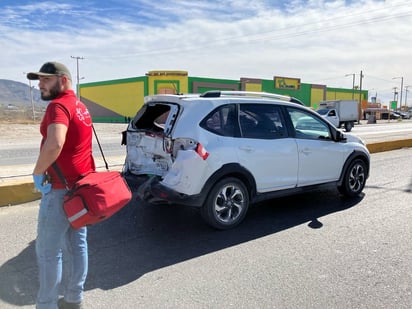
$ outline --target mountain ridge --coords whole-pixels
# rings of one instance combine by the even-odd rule
[[[32,103],[30,96],[30,87],[29,83],[26,84],[21,82],[5,79],[0,79],[0,106],[5,107],[11,106],[22,107],[26,107],[31,105]],[[43,101],[41,98],[40,90],[35,88],[32,84],[32,90],[33,104],[36,106],[43,107],[47,105],[48,101]]]

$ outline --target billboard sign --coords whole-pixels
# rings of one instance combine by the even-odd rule
[[[278,89],[282,89],[299,90],[300,88],[300,79],[294,78],[283,77],[279,77],[275,76],[274,78],[275,88]]]

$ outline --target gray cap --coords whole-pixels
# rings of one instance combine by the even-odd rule
[[[27,78],[30,80],[38,80],[40,75],[41,76],[46,76],[63,75],[67,76],[71,81],[71,76],[70,72],[66,66],[60,63],[56,62],[48,62],[44,64],[43,64],[39,71],[40,72],[31,72],[27,74]]]

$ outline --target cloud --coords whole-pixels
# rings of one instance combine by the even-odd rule
[[[366,0],[354,1],[332,0],[296,0],[274,4],[270,0],[192,1],[104,1],[88,0],[81,4],[73,1],[26,1],[24,5],[0,3],[0,42],[2,49],[0,78],[11,79],[25,82],[22,72],[38,69],[44,61],[55,60],[65,62],[72,71],[76,70],[76,62],[70,56],[85,57],[80,62],[80,74],[86,82],[141,76],[151,69],[187,70],[191,76],[237,79],[244,77],[270,79],[277,75],[301,78],[302,82],[325,84],[331,87],[352,88],[352,77],[346,74],[356,74],[356,84],[359,85],[360,70],[364,74],[363,89],[372,89],[386,102],[393,97],[393,87],[400,87],[400,80],[391,78],[403,75],[405,85],[412,84],[412,66],[410,60],[412,41],[409,35],[412,29],[412,8],[408,0]]]

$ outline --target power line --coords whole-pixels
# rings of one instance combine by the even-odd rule
[[[232,46],[233,42],[240,44],[250,44],[251,42],[277,40],[326,32],[363,25],[375,23],[382,23],[397,18],[412,16],[412,11],[402,11],[391,15],[377,16],[363,20],[350,20],[358,16],[364,16],[366,12],[362,11],[363,12],[347,15],[339,20],[336,16],[322,20],[323,25],[333,20],[334,24],[320,28],[319,27],[310,29],[309,27],[313,25],[319,25],[318,21],[307,23],[302,25],[298,25],[290,27],[252,34],[246,34],[221,38],[220,39],[210,40],[200,44],[185,46],[179,44],[173,47],[169,47],[161,49],[156,49],[127,54],[111,56],[100,56],[103,58],[122,58],[149,55],[160,55],[166,53],[170,54],[171,53],[181,52],[209,48],[212,46],[217,47],[219,43],[223,43],[223,47],[228,45]],[[385,14],[389,7],[384,7],[374,10],[368,11],[369,16],[373,12],[379,13],[382,9]]]

